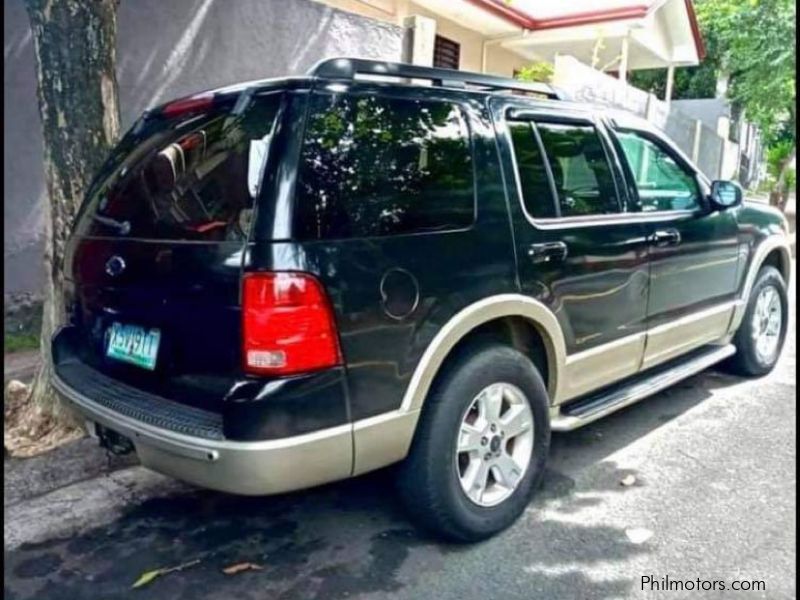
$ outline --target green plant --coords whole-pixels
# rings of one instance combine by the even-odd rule
[[[554,68],[551,63],[543,61],[537,61],[520,69],[516,74],[516,78],[522,81],[550,83],[552,80],[554,73]]]
[[[12,333],[6,332],[4,335],[4,352],[7,354],[28,350],[34,350],[39,348],[39,336],[31,333]]]
[[[785,183],[787,190],[792,190],[796,189],[796,168],[788,168],[785,177]]]
[[[784,139],[775,143],[766,150],[767,171],[770,176],[776,179],[779,177],[781,167],[789,156],[792,150],[793,142],[788,139]]]

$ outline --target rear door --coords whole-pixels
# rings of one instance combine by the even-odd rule
[[[98,177],[80,213],[67,253],[66,274],[67,312],[80,334],[82,359],[101,370],[134,385],[161,393],[166,385],[179,386],[198,392],[181,396],[203,406],[215,398],[213,381],[219,381],[223,391],[225,378],[239,371],[240,337],[239,285],[243,250],[247,240],[265,152],[282,94],[271,92],[176,102],[139,121],[114,151],[105,169]]]
[[[568,353],[563,394],[556,402],[570,399],[634,373],[639,369],[644,347],[648,281],[648,260],[644,226],[626,212],[628,200],[616,160],[602,123],[584,113],[572,114],[566,110],[551,113],[515,106],[514,101],[497,99],[493,105],[501,152],[506,154],[506,184],[511,206],[521,290],[547,305],[557,317],[563,330]]]
[[[514,281],[513,255],[502,193],[497,193],[498,167],[490,127],[482,106],[467,93],[445,92],[438,88],[390,87],[365,81],[347,85],[321,87],[310,96],[298,171],[294,221],[299,250],[273,254],[272,268],[297,268],[313,272],[322,281],[334,305],[347,374],[351,416],[355,421],[398,409],[410,379],[423,353],[444,323],[465,306],[483,298],[510,290]]]
[[[613,131],[630,179],[636,183],[637,205],[650,238],[651,284],[647,313],[649,332],[643,367],[652,366],[720,338],[727,332],[733,307],[738,259],[738,228],[733,211],[713,211],[708,208],[706,199],[708,188],[705,179],[671,143],[657,132],[649,129],[619,126]]]

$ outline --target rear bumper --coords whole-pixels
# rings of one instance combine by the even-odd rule
[[[353,465],[353,430],[350,423],[286,438],[252,442],[241,442],[197,437],[158,427],[119,413],[95,401],[76,390],[54,373],[53,382],[55,389],[89,421],[98,423],[130,438],[143,465],[156,471],[202,487],[243,495],[267,495],[304,488],[350,477]]]

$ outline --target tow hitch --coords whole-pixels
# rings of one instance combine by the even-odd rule
[[[130,439],[118,433],[99,424],[96,424],[95,427],[100,446],[106,449],[113,454],[120,456],[128,454],[134,451],[135,447]]]

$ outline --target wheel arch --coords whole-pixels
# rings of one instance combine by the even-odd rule
[[[738,328],[742,322],[750,294],[759,272],[763,266],[768,265],[773,266],[779,270],[787,286],[790,286],[792,253],[788,238],[784,235],[772,235],[761,242],[753,252],[744,281],[738,295],[736,305],[729,329],[729,333],[733,334]]]
[[[559,396],[560,375],[566,360],[566,348],[561,328],[555,315],[542,303],[529,297],[516,294],[503,294],[484,299],[470,305],[460,311],[443,326],[427,347],[412,376],[401,404],[401,411],[416,411],[421,409],[433,382],[447,361],[461,346],[487,327],[502,322],[513,327],[509,320],[525,324],[533,328],[541,341],[546,355],[546,384],[551,401]]]
[[[788,249],[780,246],[776,246],[769,251],[759,265],[757,271],[766,266],[772,266],[780,272],[788,287],[791,274],[791,254]]]
[[[504,319],[520,319],[534,328],[542,340],[547,358],[547,387],[551,402],[559,396],[566,356],[566,348],[561,328],[554,314],[542,303],[529,297],[512,293],[488,297],[469,305],[458,312],[440,329],[426,348],[414,371],[398,409],[353,423],[353,475],[357,475],[398,462],[407,456],[416,431],[425,400],[436,377],[462,342],[466,341],[483,326]]]

